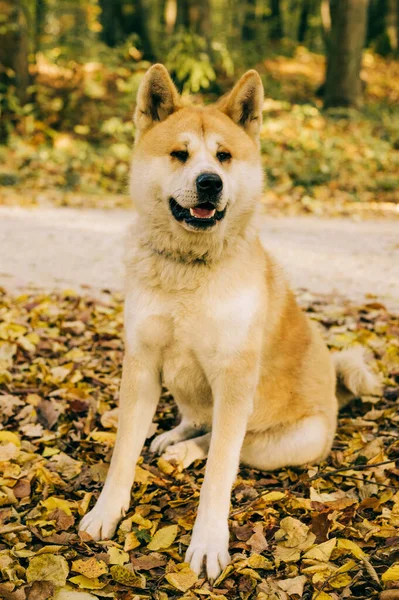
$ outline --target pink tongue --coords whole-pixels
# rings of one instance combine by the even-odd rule
[[[192,209],[193,214],[197,217],[202,218],[208,218],[212,216],[213,210],[202,208],[197,207]]]

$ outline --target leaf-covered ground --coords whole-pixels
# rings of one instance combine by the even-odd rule
[[[14,297],[0,293],[0,572],[0,597],[9,600],[66,600],[65,588],[85,590],[84,600],[95,597],[122,600],[179,598],[221,600],[243,599],[274,600],[363,598],[386,598],[398,598],[399,572],[399,436],[398,432],[399,372],[399,318],[388,314],[383,306],[372,301],[361,307],[300,293],[300,301],[311,317],[318,321],[330,346],[335,350],[360,341],[371,350],[384,383],[384,396],[358,399],[340,414],[338,431],[329,460],[317,467],[289,468],[270,473],[241,468],[233,490],[230,520],[232,562],[212,588],[205,579],[198,579],[182,561],[194,521],[205,464],[201,461],[185,471],[151,455],[146,447],[137,470],[130,509],[112,541],[94,543],[76,533],[78,521],[95,501],[103,484],[114,441],[122,357],[122,298],[105,293],[99,298],[80,297],[69,290],[62,294],[27,294]],[[157,432],[171,427],[178,417],[173,401],[165,390],[157,414]]]

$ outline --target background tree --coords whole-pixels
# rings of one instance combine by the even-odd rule
[[[29,48],[28,30],[26,16],[22,6],[18,0],[0,0],[0,12],[3,21],[0,28],[0,84],[5,85],[9,83],[15,86],[16,95],[22,105],[27,99],[27,90],[29,83],[28,56]]]
[[[366,33],[368,0],[331,0],[330,4],[331,16],[331,32],[327,52],[327,66],[324,103],[325,107],[341,106],[358,108],[362,103],[362,83],[360,77],[361,62]]]

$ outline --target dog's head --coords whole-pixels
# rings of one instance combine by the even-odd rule
[[[256,71],[248,71],[238,82],[231,92],[216,104],[208,107],[184,107],[177,91],[165,67],[158,64],[150,68],[142,82],[138,93],[137,106],[134,118],[136,127],[136,142],[131,175],[131,193],[138,209],[152,219],[158,228],[179,236],[203,233],[222,236],[232,227],[236,230],[239,219],[252,214],[262,186],[262,171],[259,152],[259,135],[262,118],[263,90],[261,79]]]

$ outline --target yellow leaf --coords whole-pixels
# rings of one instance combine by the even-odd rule
[[[247,562],[249,566],[250,567],[254,569],[271,569],[272,565],[271,561],[267,559],[263,556],[258,554],[254,554],[249,557]]]
[[[153,478],[153,475],[148,471],[144,469],[139,466],[136,466],[135,471],[135,477],[134,481],[140,484],[145,483],[149,480],[147,479]]]
[[[354,556],[359,559],[363,559],[366,555],[360,547],[354,542],[350,540],[346,539],[338,539],[337,542],[337,548],[346,550],[352,554]]]
[[[315,538],[314,534],[310,533],[308,527],[299,520],[292,517],[286,517],[280,521],[280,528],[276,533],[274,538],[278,541],[282,541],[282,544],[287,548],[296,548],[299,550],[307,550],[313,545]]]
[[[329,583],[331,587],[339,589],[347,586],[351,583],[352,579],[347,573],[343,573],[331,578],[331,579]]]
[[[114,546],[111,546],[108,550],[107,552],[109,556],[109,563],[112,565],[118,565],[122,566],[124,564],[129,561],[129,555],[125,552]]]
[[[86,560],[82,559],[72,562],[72,570],[81,574],[90,579],[96,579],[102,575],[107,573],[108,569],[104,561],[100,560],[98,561],[94,556]]]
[[[71,515],[71,505],[73,508],[73,503],[64,499],[54,497],[50,497],[45,500],[41,501],[42,506],[43,506],[50,512],[58,508],[64,511],[67,515]]]
[[[197,582],[198,578],[196,574],[188,567],[186,567],[179,572],[175,573],[170,573],[166,575],[166,580],[176,589],[180,591],[185,592],[193,586]]]
[[[145,519],[143,516],[138,513],[135,513],[131,518],[131,522],[136,524],[137,525],[146,529],[151,529],[153,524],[149,519]]]
[[[175,466],[172,465],[167,461],[161,457],[161,458],[158,459],[157,464],[158,467],[163,473],[168,475],[173,473],[175,470]]]
[[[93,441],[98,442],[109,445],[114,445],[116,437],[116,432],[96,431],[90,434],[90,437]]]
[[[20,437],[17,434],[10,431],[1,430],[0,433],[0,443],[4,442],[13,444],[16,446],[20,447],[21,445]]]
[[[96,590],[94,589],[101,589],[107,585],[107,583],[101,582],[97,579],[90,579],[83,575],[75,576],[68,580],[73,583],[79,587],[79,588]]]
[[[304,554],[303,559],[311,559],[316,560],[322,562],[329,562],[332,552],[335,547],[337,542],[336,538],[333,538],[312,548]]]
[[[149,550],[158,550],[168,548],[172,545],[177,535],[178,529],[178,525],[173,525],[164,527],[157,531],[151,541],[147,546]]]
[[[276,491],[272,491],[262,496],[262,499],[268,502],[275,502],[280,500],[284,498],[285,497],[285,493]]]
[[[69,570],[67,562],[65,558],[61,556],[52,554],[43,554],[34,557],[30,560],[29,565],[26,571],[26,576],[28,583],[36,581],[48,581],[52,583],[57,587],[61,587],[65,585]]]
[[[288,548],[279,544],[278,544],[274,553],[274,556],[277,563],[281,562],[295,562],[299,561],[300,557],[300,551],[295,548]]]
[[[133,532],[129,532],[131,533],[128,533],[125,539],[124,547],[124,551],[127,552],[131,550],[140,546],[140,542],[137,538],[136,534]]]
[[[146,585],[146,580],[144,576],[135,574],[134,571],[125,566],[113,565],[110,569],[112,577],[117,582],[129,587],[136,587],[141,589],[145,589]]]
[[[313,595],[312,600],[316,600],[317,597],[317,600],[332,600],[332,596],[324,592],[320,592],[316,591]]]
[[[399,581],[399,563],[394,563],[388,570],[383,573],[381,578],[383,582],[392,581]]]
[[[53,600],[98,600],[97,596],[92,595],[91,593],[87,592],[76,591],[72,586],[67,586],[61,589],[53,596]]]
[[[356,563],[352,558],[338,568],[336,572],[339,573],[344,573],[349,571],[353,568],[356,567]]]

